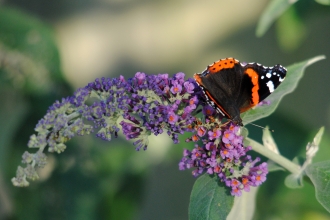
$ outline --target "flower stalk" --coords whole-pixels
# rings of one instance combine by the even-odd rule
[[[245,138],[246,142],[251,146],[253,150],[262,155],[268,158],[284,168],[293,174],[299,174],[301,169],[301,167],[281,155],[274,152],[265,147],[261,144],[256,141],[249,138]]]

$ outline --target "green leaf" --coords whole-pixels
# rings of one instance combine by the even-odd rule
[[[262,14],[260,19],[259,20],[256,31],[256,35],[259,37],[263,36],[264,34],[269,28],[274,21],[285,11],[294,3],[298,0],[272,0]]]
[[[302,78],[305,68],[316,62],[320,60],[325,59],[325,56],[318,56],[313,58],[312,58],[290,66],[288,68],[287,74],[286,78],[280,86],[266,99],[272,103],[269,105],[259,106],[246,112],[241,115],[243,122],[245,125],[256,120],[266,117],[274,112],[278,105],[280,101],[285,95],[290,93],[294,91],[297,86],[300,79]]]
[[[221,184],[216,176],[212,177],[207,174],[205,174],[197,179],[193,187],[190,199],[189,210],[189,220],[198,220],[202,219],[204,220],[221,219],[225,219],[229,213],[233,205],[234,197],[229,194],[227,189]]]
[[[226,220],[251,220],[253,217],[255,209],[256,203],[256,197],[258,189],[258,187],[251,187],[249,192],[245,192],[243,191],[241,196],[239,197],[235,197],[234,201],[234,205]]]
[[[330,5],[330,0],[315,0],[317,3],[325,5]]]
[[[306,170],[306,175],[310,178],[314,185],[315,186],[316,198],[325,209],[329,212],[330,212],[330,161],[323,161],[325,162],[320,162],[313,164],[309,165]]]

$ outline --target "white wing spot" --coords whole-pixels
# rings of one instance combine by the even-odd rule
[[[269,81],[265,84],[268,86],[270,92],[271,94],[274,90],[274,85],[272,81]]]
[[[271,78],[271,73],[268,72],[266,75],[267,78]]]

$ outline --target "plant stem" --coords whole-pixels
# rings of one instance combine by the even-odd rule
[[[276,163],[289,171],[294,174],[299,174],[301,169],[300,166],[297,165],[286,158],[270,150],[261,144],[249,138],[246,138],[253,150],[264,156],[268,158]]]

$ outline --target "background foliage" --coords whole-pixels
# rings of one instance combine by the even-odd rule
[[[193,73],[202,71],[207,65],[218,59],[231,56],[243,61],[254,61],[270,66],[279,63],[284,66],[322,54],[330,58],[330,28],[330,7],[311,1],[300,1],[288,6],[267,29],[260,31],[261,20],[267,12],[271,18],[272,11],[265,0],[196,2],[174,1],[112,1],[108,0],[88,1],[46,1],[35,0],[27,1],[3,1],[0,11],[0,75],[1,92],[0,123],[0,219],[152,219],[187,219],[189,198],[194,179],[189,172],[180,172],[177,165],[184,147],[190,148],[182,139],[181,144],[171,146],[171,141],[165,137],[156,137],[145,152],[138,152],[121,137],[108,143],[91,136],[76,138],[69,142],[67,151],[61,155],[49,155],[49,164],[42,172],[41,181],[32,183],[29,188],[14,188],[10,182],[36,123],[56,99],[71,95],[73,91],[100,76],[116,77],[121,74],[129,77],[139,70],[150,74],[167,72],[171,74],[181,71],[192,77]],[[285,97],[274,114],[256,123],[262,125],[268,125],[275,130],[274,137],[281,152],[290,159],[299,154],[303,155],[306,143],[311,140],[320,126],[325,125],[325,132],[319,152],[314,160],[319,162],[329,158],[330,152],[329,143],[330,110],[329,99],[330,63],[326,60],[313,65],[307,69],[304,77],[293,94]],[[330,214],[316,201],[313,187],[306,182],[303,189],[295,190],[284,187],[285,172],[277,172],[269,174],[267,182],[260,187],[257,198],[257,210],[254,219],[328,219]],[[261,140],[261,129],[249,127],[250,137]]]

